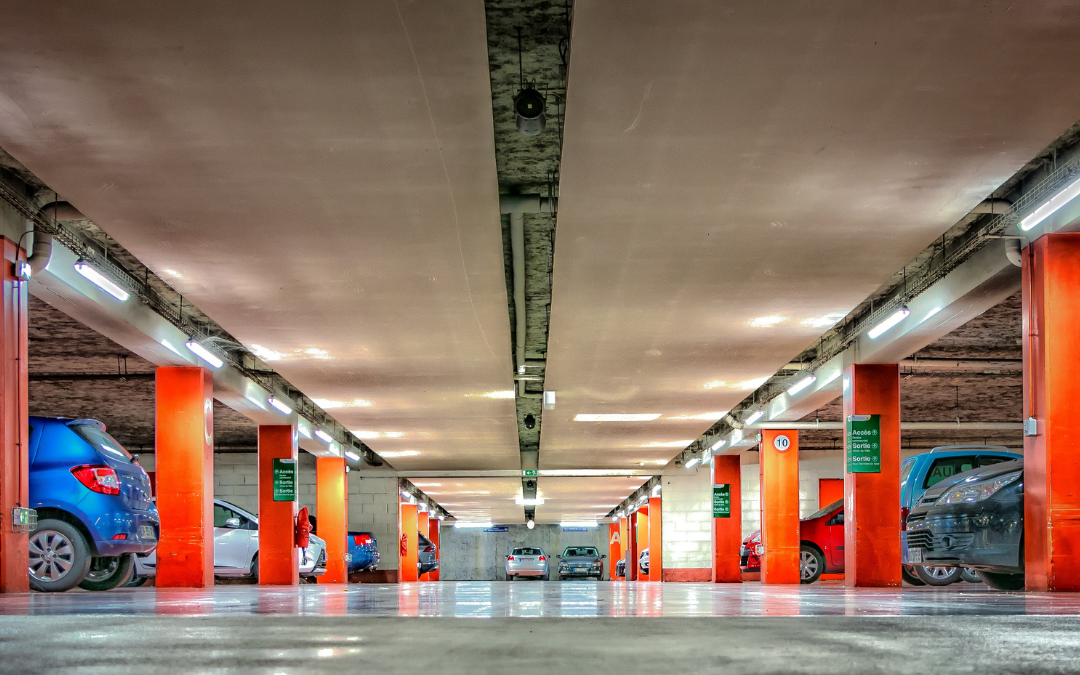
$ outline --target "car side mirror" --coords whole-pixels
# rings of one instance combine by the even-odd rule
[[[605,558],[607,557],[606,554],[601,554],[600,558]]]
[[[562,555],[557,555],[556,557],[557,559],[561,559],[562,557]]]
[[[232,517],[225,520],[224,527],[226,528],[235,529],[239,529],[241,526],[241,520],[237,517]]]

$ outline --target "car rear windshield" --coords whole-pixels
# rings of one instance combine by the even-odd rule
[[[542,555],[542,551],[537,548],[515,548],[513,551],[513,555],[531,556],[535,556]]]
[[[108,458],[128,463],[132,462],[132,456],[125,450],[121,444],[105,431],[95,426],[84,424],[78,424],[70,427],[75,433]]]
[[[569,547],[564,552],[564,557],[598,557],[598,550],[594,547]]]

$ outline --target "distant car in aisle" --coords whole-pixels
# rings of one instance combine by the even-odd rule
[[[542,580],[549,580],[549,563],[547,554],[540,547],[516,547],[506,556],[505,567],[506,580],[517,580],[522,577],[538,578]]]
[[[563,553],[559,556],[558,575],[559,580],[579,578],[583,579],[594,578],[598,580],[602,579],[603,573],[603,564],[602,560],[607,554],[601,555],[596,547],[590,546],[569,546],[564,549]]]
[[[649,572],[650,549],[646,548],[639,553],[639,571],[648,576]]]
[[[418,532],[418,574],[423,574],[439,568],[439,561],[437,558],[437,550],[435,544],[422,534]]]
[[[626,561],[625,557],[618,560],[615,566],[615,576],[621,578],[625,578],[625,565]]]
[[[219,577],[247,577],[258,578],[258,558],[259,546],[258,517],[235,505],[216,498],[213,502],[214,526],[214,576]],[[298,570],[300,578],[313,579],[326,573],[326,558],[325,541],[312,533],[309,537],[309,546],[301,551]],[[136,560],[136,575],[140,577],[156,576],[156,551],[144,556],[138,556]]]
[[[371,571],[376,569],[381,559],[378,549],[376,537],[370,532],[357,532],[349,531],[348,536],[348,550],[349,556],[348,573]]]
[[[1022,590],[1025,584],[1023,547],[1024,519],[1023,459],[1018,459],[960,473],[926,491],[908,515],[906,528],[909,559],[919,562],[974,569],[987,584],[999,590]]]
[[[108,590],[130,583],[136,562],[134,556],[152,551],[157,546],[160,529],[158,512],[153,502],[150,478],[134,457],[106,431],[105,425],[98,420],[37,417],[29,417],[28,474],[30,507],[37,510],[37,526],[29,535],[29,566],[30,588],[39,591],[66,591],[77,585],[87,590]]]

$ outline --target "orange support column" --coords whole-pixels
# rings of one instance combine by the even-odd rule
[[[299,550],[295,545],[295,531],[298,508],[296,501],[276,501],[274,492],[274,460],[291,461],[298,471],[297,428],[295,424],[282,425],[258,425],[258,436],[259,550],[258,555],[259,585],[297,585],[299,581]]]
[[[398,581],[403,582],[418,581],[418,540],[417,535],[418,531],[417,508],[416,504],[401,503],[399,507],[399,558]]]
[[[436,560],[441,562],[440,521],[437,517],[429,517],[427,534],[428,538],[435,547]],[[440,568],[436,568],[426,575],[430,581],[440,581]]]
[[[661,497],[650,497],[649,502],[649,520],[648,537],[650,552],[650,571],[648,579],[652,581],[662,581],[663,569],[662,524],[662,512]]]
[[[418,535],[423,534],[426,538],[428,529],[428,512],[420,510],[420,505],[418,505],[417,512],[417,527]],[[429,579],[428,573],[420,574],[418,569],[417,576],[417,581],[428,581]],[[420,543],[419,536],[417,538],[417,556],[419,561]]]
[[[628,518],[626,546],[625,580],[630,581],[636,581],[638,578],[638,568],[637,561],[639,552],[637,532],[639,516],[638,512],[629,514]]]
[[[213,535],[213,385],[211,372],[199,367],[161,367],[156,370],[156,419],[155,430],[157,507],[159,511],[161,529],[157,551],[156,587],[213,587],[214,544]]]
[[[608,566],[609,579],[614,580],[619,578],[616,576],[615,567],[617,562],[622,556],[622,540],[620,531],[622,519],[619,523],[609,523],[608,526],[609,531],[608,536],[609,541]]]
[[[798,434],[797,430],[763,430],[760,451],[760,469],[761,541],[764,551],[761,567],[761,582],[775,584],[796,584],[800,582],[799,556],[800,547]]]
[[[0,274],[0,360],[0,377],[2,381],[0,388],[0,593],[23,593],[29,591],[28,560],[28,532],[12,532],[10,517],[14,507],[31,507],[28,484],[28,423],[27,388],[28,384],[27,361],[27,283],[18,281],[13,275],[13,264],[19,257],[15,243],[2,237],[3,257],[3,270]]]
[[[741,458],[738,454],[713,457],[713,490],[726,489],[729,505],[729,516],[712,518],[713,530],[713,582],[718,583],[741,583],[742,579],[739,563],[739,549],[742,541],[741,526]]]
[[[348,549],[347,540],[347,488],[344,458],[330,457],[319,457],[316,461],[316,490],[317,535],[326,541],[326,574],[318,578],[318,583],[347,583],[347,565],[344,559]]]
[[[638,581],[649,581],[649,575],[642,573],[637,563],[642,551],[649,547],[649,509],[647,503],[639,508],[637,515],[635,568],[637,571]]]
[[[1075,373],[1080,357],[1080,233],[1045,234],[1028,246],[1023,255],[1024,417],[1035,419],[1035,435],[1025,435],[1023,480],[1025,517],[1024,545],[1027,591],[1080,591],[1080,461],[1076,442],[1080,435],[1080,380]]]
[[[847,420],[853,415],[880,415],[880,473],[846,473],[850,467],[845,466],[845,584],[849,586],[888,587],[901,587],[901,568],[899,524],[900,510],[900,413],[899,370],[898,364],[855,364],[844,370],[843,418]],[[845,437],[845,455],[850,452]]]
[[[623,576],[619,577],[623,581],[627,580],[629,574],[627,563],[631,560],[629,555],[631,536],[631,517],[620,518],[619,528],[620,526],[620,537],[621,547],[620,558],[625,558]],[[613,571],[615,563],[612,563]]]

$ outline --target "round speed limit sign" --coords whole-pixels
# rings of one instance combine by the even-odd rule
[[[788,436],[782,434],[775,437],[773,443],[775,449],[780,452],[785,452],[791,447],[791,441]]]

